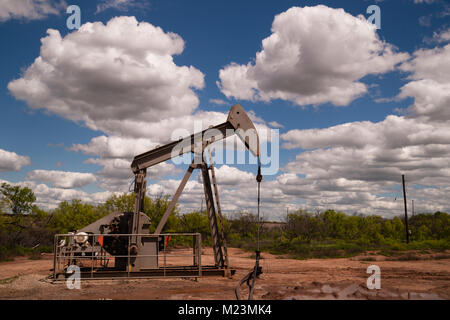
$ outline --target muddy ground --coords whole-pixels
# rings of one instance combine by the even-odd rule
[[[261,262],[264,272],[257,281],[254,294],[256,299],[395,299],[450,299],[450,265],[449,252],[444,253],[416,254],[407,256],[401,261],[394,261],[382,256],[367,255],[340,259],[315,259],[303,260],[287,259],[264,253]],[[39,260],[31,260],[25,257],[18,258],[13,261],[0,263],[0,299],[183,299],[235,299],[234,289],[240,279],[253,268],[254,260],[251,254],[238,249],[229,248],[231,264],[237,271],[232,279],[224,277],[205,277],[197,280],[175,278],[167,279],[103,280],[83,280],[80,290],[68,290],[64,282],[53,283],[47,279],[53,266],[53,257],[49,254],[45,255]],[[369,276],[366,272],[369,265],[379,265],[381,272],[381,290],[368,290],[366,283]],[[202,260],[204,264],[213,264],[212,250],[205,248]],[[247,291],[243,290],[241,295],[245,295]]]

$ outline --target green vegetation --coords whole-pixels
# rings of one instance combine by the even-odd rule
[[[439,212],[432,214],[419,214],[409,218],[409,223],[411,234],[411,243],[405,244],[405,232],[404,221],[398,217],[387,219],[377,216],[351,216],[330,210],[321,213],[313,214],[302,211],[298,211],[287,216],[286,224],[279,233],[278,242],[270,233],[265,239],[263,249],[275,254],[287,254],[291,257],[302,259],[309,258],[332,258],[353,256],[368,251],[377,251],[381,254],[388,255],[394,255],[398,252],[409,250],[443,250],[450,249],[450,214]]]
[[[0,284],[8,284],[13,282],[19,278],[19,276],[13,276],[15,277],[5,278],[7,279],[2,279],[0,280]]]
[[[450,215],[442,212],[431,214],[418,214],[408,219],[411,232],[411,243],[406,245],[404,221],[400,216],[388,219],[376,216],[349,215],[331,210],[315,214],[300,210],[288,215],[283,223],[262,224],[260,231],[261,250],[300,259],[313,258],[350,257],[371,250],[387,256],[397,256],[408,250],[435,250],[442,251],[450,249]],[[114,211],[132,211],[134,202],[133,194],[125,194],[109,198],[103,205],[92,205],[76,199],[69,202],[63,200],[55,210],[45,211],[35,206],[35,196],[30,189],[2,184],[0,188],[0,260],[6,260],[18,255],[30,255],[37,259],[41,252],[51,252],[54,234],[65,233],[79,229]],[[232,219],[225,219],[223,223],[228,245],[250,251],[255,250],[258,228],[256,216],[246,212],[242,212]],[[193,212],[181,215],[176,207],[170,216],[163,231],[167,233],[177,232],[200,233],[205,246],[211,244],[208,218],[206,212]],[[152,222],[150,232],[154,231],[169,203],[167,196],[153,199],[145,197],[145,212]],[[178,238],[174,237],[170,245],[179,245],[190,244],[191,238]],[[411,257],[404,256],[403,259],[415,259]]]

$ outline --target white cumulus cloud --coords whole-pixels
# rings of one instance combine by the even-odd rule
[[[74,172],[51,170],[34,170],[27,173],[27,177],[32,180],[37,180],[43,182],[49,182],[53,186],[57,188],[61,188],[66,189],[83,187],[96,181],[95,175],[91,173],[86,173]]]
[[[217,179],[221,185],[230,186],[236,186],[240,184],[252,183],[255,179],[255,175],[251,173],[240,170],[238,168],[225,165],[223,165],[215,169],[215,174]]]
[[[87,203],[98,204],[104,203],[109,197],[117,193],[106,191],[102,192],[88,193],[81,190],[52,187],[50,187],[44,184],[38,184],[33,181],[24,181],[16,183],[0,179],[0,184],[4,182],[11,185],[17,185],[30,188],[34,193],[36,197],[36,203],[39,207],[47,210],[56,208],[62,201],[71,201],[74,199],[79,199]]]
[[[226,118],[226,114],[220,113],[196,112],[199,100],[195,91],[204,87],[204,74],[193,66],[179,66],[174,63],[173,56],[183,53],[185,43],[179,35],[164,30],[147,22],[139,22],[133,17],[115,17],[105,24],[100,22],[86,23],[78,30],[62,37],[58,30],[48,29],[47,36],[43,38],[40,53],[31,66],[26,69],[22,77],[8,83],[8,89],[17,99],[24,100],[31,109],[41,109],[46,111],[85,125],[91,129],[101,131],[106,134],[93,138],[87,145],[75,144],[69,149],[100,157],[96,163],[105,166],[99,173],[99,184],[109,189],[117,190],[119,182],[111,165],[120,163],[123,171],[125,161],[130,162],[135,155],[152,149],[159,144],[170,142],[172,134],[181,128],[187,128],[188,132],[193,132],[193,122],[203,120],[204,129],[217,119],[223,122]]]
[[[97,13],[99,13],[108,9],[114,9],[120,11],[128,11],[128,9],[133,8],[145,9],[148,5],[148,3],[137,0],[101,0],[99,4],[97,4],[96,14]]]
[[[26,156],[22,156],[17,154],[17,153],[1,149],[0,150],[0,171],[20,171],[23,166],[26,166],[30,164],[30,158]]]
[[[62,10],[62,9],[67,7],[66,1],[60,0],[62,1],[46,0],[2,0],[0,3],[0,21],[6,21],[12,19],[37,20],[45,18],[50,15],[58,15]]]
[[[322,129],[292,130],[282,135],[285,148],[300,148],[305,150],[285,166],[286,174],[277,179],[280,188],[285,194],[303,198],[307,207],[320,209],[335,208],[349,212],[376,213],[388,216],[401,213],[401,201],[394,202],[393,195],[401,196],[401,175],[405,174],[407,182],[409,199],[415,199],[418,211],[427,212],[441,210],[447,212],[450,208],[446,194],[450,191],[450,76],[450,45],[439,48],[417,50],[409,61],[402,64],[400,68],[407,73],[409,82],[402,87],[398,98],[413,97],[414,101],[404,116],[389,115],[382,121],[374,123],[369,121],[353,122]]]
[[[133,17],[118,17],[111,19],[105,26],[102,22],[86,23],[78,30],[62,37],[58,30],[48,29],[48,35],[42,39],[40,55],[25,72],[22,78],[9,82],[8,89],[18,99],[26,101],[31,109],[42,109],[74,121],[83,122],[91,129],[111,132],[113,127],[139,124],[143,125],[166,118],[191,114],[197,106],[199,101],[193,89],[204,88],[204,75],[197,69],[191,66],[177,66],[173,60],[173,56],[181,53],[184,48],[184,41],[179,35],[165,31],[147,22],[139,22]]]
[[[409,117],[419,117],[434,121],[450,121],[450,43],[443,47],[438,47],[431,49],[422,49],[415,51],[413,59],[401,65],[402,70],[410,73],[409,79],[413,80],[409,82],[401,88],[400,98],[414,97],[414,104],[408,108]]]
[[[288,100],[298,105],[321,104],[329,102],[335,105],[344,106],[368,91],[367,86],[359,80],[370,74],[382,74],[395,69],[396,65],[407,58],[408,54],[396,52],[395,48],[381,40],[377,34],[375,26],[365,20],[363,16],[354,17],[341,9],[334,9],[321,5],[313,7],[293,7],[275,17],[271,30],[272,34],[262,41],[262,50],[256,54],[255,61],[244,65],[233,63],[220,70],[218,86],[226,96],[238,99],[268,101],[274,99]]]

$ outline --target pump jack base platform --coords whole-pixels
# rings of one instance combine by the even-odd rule
[[[131,279],[144,278],[163,278],[174,277],[181,278],[185,277],[190,278],[196,278],[208,276],[217,276],[230,277],[235,274],[236,270],[231,268],[226,269],[213,266],[202,266],[200,270],[198,267],[190,266],[183,267],[178,266],[176,267],[170,267],[137,271],[129,271],[119,270],[112,268],[94,268],[84,267],[80,268],[80,277],[85,280],[94,279],[99,280],[104,279],[108,279],[108,280],[120,278],[120,279],[127,278]],[[58,273],[55,280],[63,280],[73,275],[73,273]]]

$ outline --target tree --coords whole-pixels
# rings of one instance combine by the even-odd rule
[[[0,215],[6,214],[8,205],[8,203],[4,197],[0,197]]]
[[[87,203],[83,203],[81,200],[75,199],[70,202],[65,201],[61,202],[57,208],[53,212],[53,217],[50,222],[49,225],[52,230],[57,233],[65,233],[73,231],[78,230],[88,225],[97,220],[106,214],[92,205]]]
[[[343,239],[345,232],[345,221],[346,215],[342,213],[332,210],[328,210],[318,215],[324,223],[324,236],[328,238],[339,238]]]
[[[150,228],[150,232],[154,232],[156,229],[161,219],[168,207],[170,202],[169,200],[169,196],[164,196],[160,195],[160,196],[153,198],[146,197],[144,205],[144,212],[150,218],[151,224]],[[163,229],[163,232],[176,232],[178,227],[179,220],[177,216],[178,212],[178,206],[177,204],[170,214]]]
[[[294,213],[288,214],[285,227],[285,231],[286,235],[289,239],[300,238],[309,242],[317,231],[316,224],[313,220],[314,219],[313,215],[303,210],[299,210]]]
[[[359,231],[360,233],[358,226],[362,218],[358,216],[354,215],[352,216],[346,216],[345,219],[345,228],[344,232],[346,241],[347,240],[354,240],[358,238],[359,236]]]
[[[257,216],[248,212],[239,212],[237,218],[232,220],[230,226],[233,231],[237,233],[243,238],[249,238],[251,239],[256,237],[258,226],[258,221]]]
[[[109,198],[108,198],[104,204],[99,206],[99,209],[104,210],[106,215],[112,212],[133,212],[134,208],[134,194],[130,193],[125,193],[121,195],[113,195]]]
[[[25,228],[26,230],[30,222],[30,217],[25,221],[25,215],[28,215],[32,212],[36,198],[32,190],[28,187],[12,186],[6,183],[2,183],[0,187],[0,201],[2,205],[2,210],[6,215],[3,216],[0,222],[1,239],[3,243],[11,245],[18,245],[23,243],[26,239],[22,236]]]
[[[13,214],[18,215],[28,213],[32,211],[33,205],[36,200],[36,198],[32,190],[28,187],[12,186],[6,183],[2,183],[0,188],[0,192],[2,203],[8,207]]]
[[[206,239],[210,236],[209,223],[209,219],[206,211],[201,212],[194,212],[183,214],[178,215],[179,221],[179,231],[189,233],[201,233],[202,239]]]

